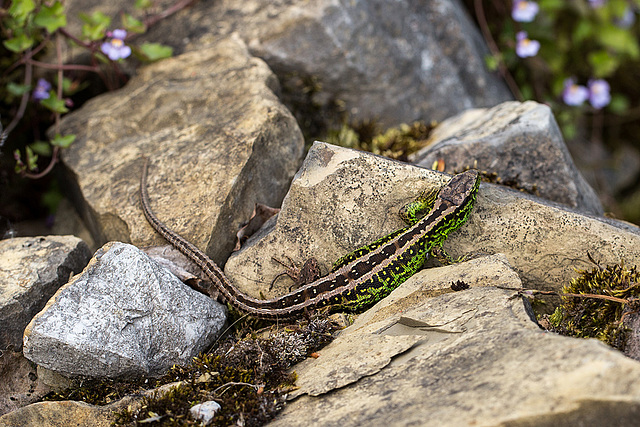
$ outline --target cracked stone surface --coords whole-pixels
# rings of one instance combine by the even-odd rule
[[[41,236],[6,239],[0,241],[0,351],[10,348],[21,350],[24,329],[36,313],[40,311],[52,295],[69,280],[69,275],[78,273],[85,267],[91,256],[87,243],[74,236]]]
[[[308,359],[295,367],[300,388],[271,426],[307,426],[310,419],[319,425],[336,426],[346,425],[497,426],[611,425],[635,426],[640,412],[640,364],[597,341],[568,338],[545,332],[532,320],[527,303],[512,290],[498,289],[495,285],[518,288],[519,280],[491,281],[491,272],[503,271],[508,265],[504,256],[494,256],[475,261],[481,268],[461,264],[424,271],[416,275],[361,317],[320,353],[318,359]],[[460,292],[450,291],[451,280],[465,273],[471,288]],[[383,353],[388,363],[379,363],[375,356]]]
[[[24,338],[24,355],[37,364],[68,376],[113,377],[151,376],[161,374],[174,364],[185,363],[209,346],[217,336],[226,319],[224,306],[186,286],[167,270],[132,245],[114,242],[106,245],[97,252],[85,270],[60,289],[26,328]]]
[[[411,156],[411,161],[420,166],[428,168],[436,161],[443,161],[447,172],[462,171],[466,166],[497,173],[502,182],[512,182],[525,191],[589,214],[603,215],[604,211],[596,193],[585,180],[576,167],[566,145],[561,131],[549,106],[532,101],[523,102],[503,102],[492,108],[471,109],[451,117],[439,124],[429,136],[429,145]]]

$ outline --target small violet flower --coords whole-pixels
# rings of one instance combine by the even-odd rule
[[[516,34],[517,43],[516,46],[516,53],[519,57],[523,58],[535,56],[540,48],[540,43],[536,40],[530,40],[526,32],[521,31]]]
[[[131,48],[123,43],[127,33],[124,29],[117,29],[112,32],[107,33],[107,35],[113,38],[109,41],[105,42],[101,45],[101,51],[111,59],[115,61],[119,59],[126,58],[131,55]]]
[[[586,87],[576,84],[573,79],[570,78],[565,80],[564,85],[564,89],[562,94],[562,98],[564,102],[568,105],[573,106],[577,106],[582,104],[589,96],[589,91]]]
[[[44,79],[40,78],[37,83],[32,95],[34,100],[39,102],[50,97],[50,91],[52,87],[50,83]]]
[[[635,22],[636,18],[635,13],[633,8],[627,6],[622,16],[614,21],[615,25],[623,29],[628,29],[632,27]]]
[[[512,17],[514,21],[521,22],[529,22],[533,21],[539,10],[538,4],[532,1],[522,0],[514,0],[512,11]]]
[[[597,109],[601,109],[610,103],[611,99],[610,92],[610,87],[608,83],[604,80],[600,79],[594,80],[589,80],[588,84],[589,92],[589,100],[592,106]]]
[[[593,8],[599,8],[603,6],[606,2],[606,0],[587,0],[589,1],[589,5]]]

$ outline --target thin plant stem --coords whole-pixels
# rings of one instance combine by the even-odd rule
[[[474,7],[481,31],[493,57],[498,61],[498,68],[502,76],[515,98],[520,101],[525,101],[520,91],[518,86],[510,73],[504,62],[501,58],[500,51],[495,41],[492,36],[487,23],[482,4],[482,0],[474,0]]]

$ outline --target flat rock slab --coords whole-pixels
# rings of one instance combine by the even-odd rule
[[[310,420],[320,425],[459,426],[532,425],[608,425],[635,426],[640,409],[640,364],[594,340],[583,340],[563,337],[541,330],[531,318],[526,303],[512,291],[480,285],[492,285],[491,281],[478,277],[463,264],[435,269],[427,280],[420,272],[390,295],[394,302],[384,300],[360,318],[320,353],[319,358],[306,360],[295,368],[300,386],[297,396],[270,425],[279,426],[307,426]],[[393,296],[407,285],[415,289],[432,290],[434,278],[441,288],[463,272],[477,285],[460,292],[449,291],[432,298],[414,298],[410,305],[403,301],[415,293],[405,291],[403,297]],[[484,259],[482,271],[486,278],[495,267],[504,272],[504,257]],[[371,355],[374,350],[394,357],[383,368]],[[407,350],[401,344],[413,338],[416,343]],[[359,358],[330,357],[340,354],[359,354]]]
[[[160,219],[210,255],[217,263],[223,263],[233,248],[239,223],[249,219],[256,202],[278,207],[302,159],[304,140],[295,120],[277,98],[278,80],[263,61],[249,55],[243,42],[235,38],[229,38],[198,50],[142,67],[123,89],[93,98],[76,111],[64,116],[60,132],[76,134],[76,141],[62,156],[68,171],[69,187],[75,189],[75,202],[95,239],[100,245],[110,241],[132,242],[139,246],[166,243],[149,226],[142,214],[138,195],[143,155],[150,159],[148,186],[153,209]]]
[[[524,102],[506,102],[492,108],[468,110],[444,121],[431,133],[428,146],[413,155],[410,159],[419,166],[431,168],[435,161],[444,161],[446,172],[462,171],[466,166],[497,173],[503,182],[514,182],[522,189],[536,194],[543,198],[595,215],[603,215],[603,209],[595,191],[590,187],[576,167],[566,146],[561,132],[550,108],[546,105],[530,101]]]
[[[58,289],[68,281],[71,274],[79,273],[87,264],[91,256],[88,246],[79,238],[72,236],[40,236],[8,239],[0,241],[0,351],[4,351],[8,346],[18,351],[22,346],[22,336],[25,328],[35,314],[39,312]]]
[[[210,298],[191,289],[137,248],[127,244],[115,242],[106,245],[97,252],[83,273],[61,288],[26,328],[24,338],[24,355],[37,364],[67,376],[118,377],[150,376],[163,374],[171,365],[187,363],[196,355],[207,348],[217,336],[226,319],[224,307]]]
[[[65,426],[88,427],[106,427],[111,426],[114,420],[112,412],[114,409],[119,410],[124,409],[120,405],[116,407],[112,406],[99,407],[82,402],[74,401],[53,401],[51,402],[39,402],[19,409],[13,412],[0,417],[0,427],[22,427],[26,426],[39,427],[52,427]]]

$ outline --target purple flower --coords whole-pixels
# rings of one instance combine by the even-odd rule
[[[615,19],[614,24],[620,28],[627,29],[631,28],[635,22],[636,19],[634,9],[628,6],[627,6],[624,11],[623,15],[620,17]]]
[[[606,0],[589,0],[589,3],[592,8],[599,8],[603,6],[606,2]]]
[[[528,37],[526,32],[521,31],[516,34],[517,43],[516,46],[516,53],[519,57],[523,58],[535,56],[540,48],[540,43],[536,40],[530,40]]]
[[[562,95],[563,100],[567,105],[576,106],[581,105],[589,96],[589,92],[587,88],[583,86],[576,84],[573,79],[570,78],[565,80],[564,85],[564,89]]]
[[[36,87],[34,90],[32,95],[34,100],[39,102],[50,97],[50,91],[52,87],[50,83],[44,79],[40,78],[37,83]]]
[[[101,45],[101,51],[111,59],[115,61],[119,59],[126,58],[131,55],[131,48],[123,43],[126,37],[127,33],[124,29],[117,29],[112,32],[107,33],[107,35],[113,38],[109,41],[105,42]]]
[[[512,17],[515,21],[520,22],[529,22],[533,21],[539,10],[538,4],[532,1],[522,0],[514,0],[512,11]]]
[[[610,87],[608,83],[604,80],[600,79],[594,80],[589,80],[588,84],[589,92],[589,100],[592,106],[597,109],[601,109],[610,103],[611,99],[610,92]]]

